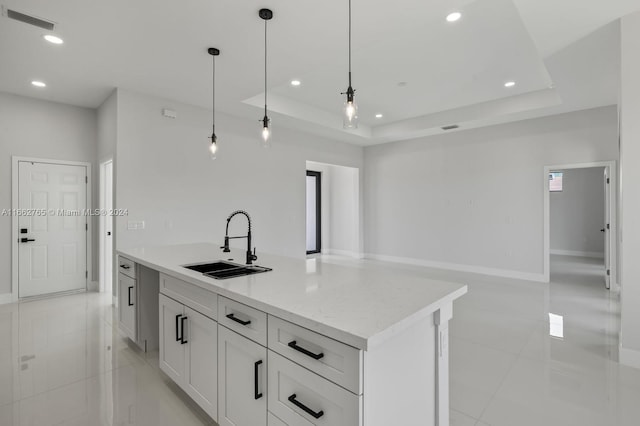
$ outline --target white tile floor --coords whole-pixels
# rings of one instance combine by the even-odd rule
[[[617,364],[618,296],[603,289],[601,267],[591,259],[553,257],[552,284],[544,284],[388,264],[388,268],[399,268],[428,276],[469,283],[469,293],[456,303],[451,328],[451,426],[503,426],[554,425],[607,426],[640,424],[640,371]],[[117,332],[110,296],[92,293],[17,304],[0,306],[0,426],[107,425],[200,425],[213,423],[182,392],[158,371],[157,354],[143,354],[131,348]],[[550,337],[549,312],[563,317],[563,338]]]

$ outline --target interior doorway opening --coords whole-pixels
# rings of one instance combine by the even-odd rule
[[[111,213],[113,209],[113,161],[109,160],[100,164],[100,191],[99,206],[101,210],[100,221],[100,237],[99,241],[100,247],[100,259],[99,263],[100,267],[99,292],[113,293],[113,262],[114,258],[113,247],[113,217]]]
[[[306,224],[306,249],[307,255],[320,253],[325,254],[332,254],[362,258],[361,219],[360,169],[356,168],[316,162],[306,161],[306,177],[307,181],[306,192],[307,219]]]
[[[613,196],[615,192],[615,164],[611,162],[551,166],[545,167],[545,274],[548,279],[557,280],[568,274],[581,276],[585,285],[603,286],[610,290],[612,282],[616,283],[616,211]]]

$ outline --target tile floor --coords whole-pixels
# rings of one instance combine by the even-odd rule
[[[639,425],[640,415],[640,371],[617,364],[619,316],[618,294],[604,290],[601,269],[593,259],[553,257],[552,284],[544,284],[388,264],[388,268],[399,268],[432,277],[469,283],[469,293],[455,304],[451,331],[451,426],[591,426]],[[23,303],[0,306],[0,426],[119,425],[180,426],[213,424],[210,419],[158,370],[157,353],[143,354],[130,347],[118,333],[109,295],[91,293]],[[549,312],[562,317],[562,327],[558,327],[559,316],[550,321]]]

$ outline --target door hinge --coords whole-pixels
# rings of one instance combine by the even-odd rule
[[[609,231],[610,228],[610,224],[607,224],[606,227]]]
[[[85,230],[88,231],[88,224],[85,224]]]
[[[88,183],[88,176],[85,176],[85,183]]]
[[[606,183],[609,184],[610,184],[610,178],[607,178]]]
[[[88,271],[85,271],[85,278],[88,278]]]
[[[612,275],[610,273],[610,269],[607,269],[606,273],[608,277],[609,276]]]

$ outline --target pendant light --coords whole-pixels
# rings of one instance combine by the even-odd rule
[[[351,0],[349,0],[349,12],[348,19],[349,17],[348,36],[348,86],[347,91],[340,94],[347,95],[343,110],[343,127],[346,129],[358,128],[358,109],[354,99],[355,90],[352,88],[351,65]]]
[[[263,124],[262,132],[263,146],[267,149],[270,145],[270,139],[271,135],[270,120],[267,114],[267,21],[271,20],[273,16],[273,12],[269,9],[264,8],[259,10],[259,17],[264,20],[265,24],[265,38],[264,36],[265,56],[264,67],[265,99],[264,116],[262,120],[258,120]]]
[[[213,80],[212,99],[212,123],[213,121],[212,128],[211,143],[209,147],[210,152],[212,160],[216,158],[218,149],[217,138],[215,132],[215,57],[219,55],[220,53],[219,49],[212,47],[208,48],[208,54],[212,55],[213,61],[212,82]]]

